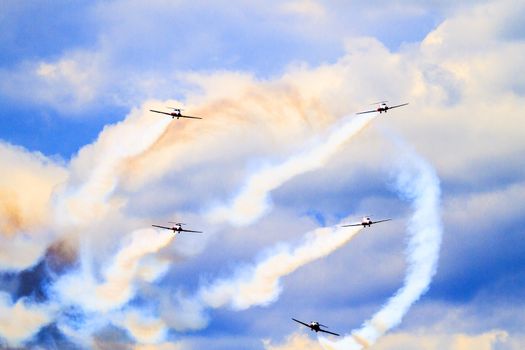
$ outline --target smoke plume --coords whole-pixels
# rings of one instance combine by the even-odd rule
[[[281,291],[280,278],[290,274],[302,266],[330,254],[347,243],[360,231],[362,227],[343,228],[337,225],[332,227],[320,228],[306,234],[302,243],[295,247],[288,245],[278,244],[266,254],[266,258],[254,265],[245,266],[237,271],[232,278],[219,280],[212,283],[204,288],[198,293],[201,299],[208,305],[215,308],[228,304],[234,309],[239,310],[246,309],[254,305],[265,305],[276,300]]]
[[[27,298],[21,298],[12,304],[10,295],[4,292],[0,292],[0,336],[6,340],[11,344],[15,346],[21,345],[25,339],[34,335],[42,327],[51,322],[54,316],[54,312],[52,307],[48,305],[37,305],[33,303]]]
[[[431,165],[398,139],[391,135],[403,155],[398,165],[398,173],[396,179],[396,188],[400,196],[411,201],[414,212],[407,224],[407,231],[409,238],[406,254],[408,266],[403,285],[372,318],[366,321],[361,327],[339,341],[335,342],[319,335],[320,343],[328,350],[337,349],[361,349],[369,347],[390,329],[398,325],[413,303],[417,301],[427,290],[436,271],[442,235],[442,226],[440,212],[440,191],[439,180],[435,171]]]
[[[120,307],[129,301],[134,295],[134,282],[144,276],[141,269],[141,263],[143,258],[150,254],[157,252],[173,240],[173,235],[151,229],[141,229],[133,232],[130,239],[123,244],[108,267],[102,270],[103,280],[97,281],[88,267],[79,272],[64,276],[55,285],[55,289],[65,303],[79,305],[89,311],[99,311],[106,312]],[[147,278],[151,282],[161,276],[166,270],[164,264],[160,261],[155,265],[155,261],[149,261]],[[89,265],[91,261],[83,261],[84,266]]]
[[[70,176],[67,183],[63,187],[55,196],[55,221],[65,227],[84,227],[102,218],[113,209],[118,202],[112,200],[111,196],[121,180],[121,174],[126,163],[129,159],[142,153],[152,146],[165,131],[169,124],[169,120],[154,119],[144,111],[134,110],[125,120],[105,128],[99,136],[96,142],[81,149],[76,158],[71,161],[70,168]]]
[[[270,192],[297,175],[320,168],[337,152],[344,143],[366,127],[376,115],[350,116],[345,118],[333,128],[329,135],[320,142],[314,145],[304,152],[286,160],[282,163],[259,171],[250,177],[241,192],[227,205],[214,209],[208,216],[210,221],[217,222],[226,221],[238,226],[243,226],[251,223],[269,210],[270,206],[268,196]]]
[[[190,299],[179,298],[177,308],[179,316],[175,319],[169,320],[170,325],[178,330],[197,329],[205,327],[207,323],[206,318],[203,313],[206,308],[217,308],[228,306],[235,310],[243,310],[251,307],[270,304],[278,298],[281,292],[280,279],[292,273],[302,266],[327,256],[347,243],[361,231],[362,227],[352,227],[342,228],[339,224],[331,227],[319,228],[304,235],[302,240],[296,247],[290,244],[280,243],[269,249],[263,254],[264,258],[255,264],[245,265],[239,268],[230,277],[216,280],[201,287],[194,297]]]

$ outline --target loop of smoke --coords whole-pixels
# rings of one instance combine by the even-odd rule
[[[412,152],[404,152],[410,155],[408,164],[398,176],[398,191],[414,202],[415,211],[409,227],[411,238],[408,249],[409,267],[404,286],[387,303],[383,309],[350,336],[336,344],[320,337],[322,344],[329,349],[360,349],[373,343],[385,332],[399,322],[410,306],[427,289],[435,270],[441,234],[439,214],[439,184],[432,168]],[[202,312],[207,307],[215,308],[229,305],[236,310],[246,309],[254,305],[265,305],[275,300],[280,294],[280,279],[308,263],[328,255],[354,237],[362,228],[344,229],[333,227],[318,229],[305,235],[305,240],[297,247],[279,245],[264,259],[256,264],[240,268],[232,278],[218,280],[201,288],[193,300],[181,300],[182,307],[193,311],[180,316],[178,330],[202,328],[206,325]],[[162,134],[167,124],[161,123],[144,130],[144,118],[131,118],[102,134],[96,144],[84,150],[84,154],[103,152],[104,157],[96,160],[88,176],[74,168],[68,185],[57,195],[56,208],[66,213],[67,222],[59,221],[64,226],[82,226],[104,213],[111,204],[106,202],[117,185],[119,166],[130,156],[146,149]],[[87,313],[117,311],[126,305],[135,294],[134,285],[137,280],[154,281],[165,273],[167,265],[159,262],[143,268],[144,257],[161,249],[171,241],[171,236],[156,233],[152,230],[137,230],[121,247],[108,267],[102,270],[102,280],[96,280],[89,268],[89,257],[83,263],[83,271],[62,276],[53,289],[62,302],[79,306]],[[369,124],[375,115],[345,119],[329,133],[325,141],[275,166],[261,170],[249,178],[242,190],[230,203],[209,213],[208,219],[215,222],[225,221],[240,226],[252,223],[269,210],[268,194],[296,175],[319,168],[349,139]],[[164,323],[150,318],[145,324],[136,321],[142,316],[132,312],[129,317],[116,322],[114,313],[102,318],[126,328],[133,337],[155,342],[162,341],[166,334]],[[125,135],[130,134],[149,135],[142,144],[136,144]],[[100,328],[103,321],[91,321],[90,333]],[[68,330],[68,321],[58,319],[58,328]],[[44,324],[51,321],[51,316],[39,321]],[[121,142],[126,139],[131,142],[124,147]]]
[[[112,263],[103,271],[103,282],[97,282],[89,270],[76,274],[66,275],[57,282],[54,287],[63,302],[82,306],[85,310],[106,312],[121,307],[129,301],[134,294],[133,288],[135,280],[146,277],[140,271],[142,259],[147,255],[157,252],[173,240],[173,235],[158,232],[153,229],[141,229],[133,232],[129,243],[124,244],[115,256]],[[158,263],[158,266],[149,266],[155,271],[148,271],[147,278],[151,283],[165,272],[164,265]]]
[[[403,285],[370,320],[364,322],[361,328],[353,331],[337,343],[322,336],[318,339],[326,350],[355,350],[367,348],[373,344],[390,329],[398,325],[413,303],[417,301],[428,289],[431,281],[436,271],[442,236],[442,227],[440,211],[440,192],[439,179],[432,166],[407,146],[397,137],[389,135],[402,151],[403,157],[399,165],[399,172],[396,180],[396,188],[401,197],[411,200],[414,212],[408,223],[409,242],[406,251],[408,266]]]

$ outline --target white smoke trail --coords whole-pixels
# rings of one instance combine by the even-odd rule
[[[298,175],[318,168],[324,165],[332,155],[336,153],[344,143],[368,125],[376,114],[353,117],[347,117],[332,129],[325,141],[312,147],[307,151],[290,158],[284,162],[258,172],[249,179],[243,189],[230,204],[215,209],[208,214],[208,219],[214,223],[226,221],[239,226],[250,224],[266,212],[269,208],[268,193],[277,188],[290,179]]]
[[[65,217],[69,217],[66,225],[84,226],[106,213],[112,208],[111,195],[118,182],[120,168],[127,158],[146,150],[164,131],[166,124],[153,124],[141,117],[128,119],[122,123],[106,129],[97,142],[80,152],[75,165],[81,178],[72,177],[64,191],[57,198],[57,206]],[[165,233],[153,235],[151,230],[134,231],[132,241],[124,243],[109,266],[101,268],[100,275],[92,269],[91,244],[85,238],[81,248],[82,268],[64,276],[53,286],[53,290],[63,302],[79,306],[87,312],[108,312],[123,307],[135,294],[135,285],[138,280],[154,281],[166,272],[167,263],[154,259],[145,259],[147,255],[164,247],[171,241],[172,236]],[[265,201],[269,192],[294,176],[322,165],[349,138],[361,130],[372,120],[372,116],[344,120],[344,124],[329,134],[328,141],[284,163],[255,175],[235,202],[232,209],[224,211],[229,219],[244,223],[251,222],[260,216],[267,208]],[[281,276],[292,272],[303,264],[326,255],[351,238],[356,230],[346,229],[329,233],[322,231],[310,234],[303,247],[289,252],[287,268],[270,277],[267,271],[278,265],[283,266],[274,259],[266,262],[267,266],[257,269],[256,280],[239,282],[237,286],[243,295],[230,297],[233,306],[238,308],[247,307],[251,304],[262,304],[276,297],[280,291],[278,281]],[[219,285],[212,289],[203,291],[201,303],[205,304],[216,303],[215,294],[222,292]],[[256,208],[245,217],[242,208],[246,203]],[[323,241],[325,235],[330,244]],[[269,282],[272,287],[262,285]],[[253,292],[250,300],[245,299]]]
[[[202,314],[207,307],[216,308],[228,305],[235,310],[243,310],[256,305],[266,305],[276,300],[281,292],[280,279],[292,273],[302,266],[316,260],[327,256],[347,243],[361,231],[362,227],[352,227],[344,228],[339,225],[331,227],[319,228],[305,234],[302,242],[294,248],[288,244],[278,243],[264,254],[265,258],[256,264],[242,266],[230,278],[217,280],[201,288],[192,299],[180,299],[178,308],[180,317],[169,323],[179,330],[192,329],[199,329],[207,325],[206,318]]]
[[[400,196],[412,201],[414,212],[408,224],[409,243],[406,251],[408,267],[403,285],[371,319],[365,322],[360,329],[352,331],[351,335],[344,337],[341,341],[333,342],[319,335],[319,339],[324,348],[328,350],[349,350],[366,348],[375,343],[385,332],[399,324],[411,305],[420,298],[422,294],[426,292],[436,271],[442,235],[442,226],[440,212],[440,191],[439,180],[435,171],[432,166],[399,140],[394,140],[402,149],[402,153],[405,157],[399,165],[400,170],[396,180],[396,186]]]
[[[292,249],[289,245],[278,244],[273,248],[265,259],[253,266],[246,266],[240,269],[231,279],[219,280],[206,287],[199,292],[200,298],[208,305],[216,308],[229,303],[236,310],[246,309],[254,305],[265,305],[275,300],[281,292],[279,282],[282,277],[288,275],[304,265],[328,255],[348,242],[360,231],[362,227],[343,228],[339,226],[320,228],[306,234],[303,242],[298,246]]]
[[[64,302],[71,304],[80,305],[86,310],[106,312],[120,307],[129,301],[134,294],[134,281],[144,275],[141,269],[141,262],[144,257],[160,250],[173,240],[172,233],[159,232],[153,229],[135,230],[131,235],[131,240],[123,244],[122,248],[118,251],[110,265],[102,271],[103,277],[103,282],[96,281],[89,268],[85,268],[79,273],[64,276],[55,284],[54,288]],[[166,270],[165,265],[159,261],[157,265],[149,264],[147,277],[150,282],[163,275]],[[89,261],[83,263],[89,264]]]
[[[159,261],[150,261],[145,267],[144,258],[166,246],[174,237],[170,234],[150,229],[137,230],[127,235],[116,237],[120,242],[119,250],[106,264],[103,258],[96,267],[94,257],[101,258],[94,247],[101,244],[92,233],[97,233],[98,229],[86,230],[94,226],[109,213],[118,212],[120,202],[114,200],[114,191],[121,180],[122,170],[129,158],[136,156],[147,150],[160,138],[170,123],[169,119],[152,118],[144,109],[132,111],[126,119],[114,125],[106,126],[94,143],[84,147],[70,165],[70,177],[61,190],[56,193],[54,204],[56,216],[55,221],[64,238],[69,239],[72,232],[83,233],[79,238],[78,247],[80,254],[80,269],[61,276],[51,288],[51,292],[62,304],[79,306],[88,313],[97,312],[106,312],[121,307],[134,297],[136,281],[147,279],[152,281],[158,278],[166,272],[166,263]],[[60,324],[65,330],[67,325]]]
[[[168,329],[162,320],[144,313],[138,310],[128,310],[130,311],[123,312],[118,319],[113,321],[113,324],[117,324],[122,328],[126,330],[131,337],[141,344],[157,344],[161,342],[165,339]]]
[[[233,308],[238,310],[248,308],[254,305],[264,305],[272,302],[277,298],[281,290],[279,283],[281,277],[288,275],[304,265],[329,254],[346,243],[359,232],[360,228],[322,228],[306,234],[305,240],[299,247],[293,248],[283,245],[278,245],[269,253],[267,258],[255,265],[247,266],[238,270],[232,278],[215,281],[210,285],[202,288],[193,299],[178,298],[178,308],[180,317],[169,323],[178,330],[199,329],[206,325],[206,318],[202,313],[206,307],[218,308],[228,304]],[[270,192],[297,175],[323,166],[340,148],[348,140],[366,127],[376,115],[372,115],[347,117],[331,129],[325,140],[275,166],[264,169],[251,176],[242,190],[230,204],[217,208],[208,214],[208,220],[215,222],[226,221],[239,226],[250,224],[266,212],[270,207],[267,196]]]
[[[165,131],[169,124],[169,120],[155,119],[143,111],[133,111],[126,119],[116,124],[106,127],[100,134],[96,142],[81,149],[78,155],[70,164],[70,177],[66,185],[56,194],[55,203],[55,222],[65,225],[83,226],[103,217],[115,204],[111,199],[111,195],[119,182],[121,169],[129,158],[138,155],[151,147]]]
[[[56,194],[55,201],[56,222],[63,232],[68,232],[70,227],[77,228],[76,232],[99,220],[116,208],[112,198],[114,190],[120,181],[120,172],[127,159],[148,149],[166,129],[168,122],[153,122],[142,115],[135,114],[119,124],[106,128],[93,145],[85,147],[71,164],[70,178],[62,190]],[[52,293],[66,305],[76,305],[89,314],[93,313],[114,311],[126,305],[135,295],[135,285],[138,280],[146,279],[151,282],[166,272],[166,264],[156,260],[145,267],[145,257],[166,246],[173,237],[167,233],[153,234],[151,229],[133,232],[131,242],[124,242],[109,266],[95,269],[93,265],[89,240],[81,243],[86,246],[82,252],[81,268],[61,277],[52,287]],[[296,175],[321,167],[351,137],[368,125],[374,116],[363,116],[355,118],[347,118],[328,135],[327,140],[281,164],[254,175],[230,208],[222,208],[214,213],[213,218],[241,225],[254,221],[268,209],[267,194]],[[327,255],[350,240],[360,230],[356,229],[333,229],[319,229],[307,235],[305,242],[298,248],[280,252],[277,256],[266,260],[254,268],[254,278],[250,280],[241,279],[232,283],[236,285],[224,302],[237,309],[268,303],[275,299],[280,293],[279,279],[307,263]],[[199,294],[200,302],[207,306],[219,305],[224,297],[223,280],[204,290]],[[100,318],[108,319],[109,315]],[[245,275],[241,273],[237,277]]]
[[[0,292],[0,307],[5,315],[0,321],[1,344],[17,346],[22,344],[35,334],[46,324],[54,322],[58,325],[65,319],[61,311],[61,301],[67,300],[88,311],[109,309],[125,302],[133,296],[134,280],[146,276],[151,279],[160,274],[159,269],[154,269],[150,264],[145,272],[141,263],[142,257],[163,247],[172,239],[171,235],[134,237],[130,244],[122,249],[108,269],[102,267],[100,271],[92,271],[93,262],[92,255],[82,246],[87,242],[97,242],[90,234],[99,230],[86,230],[106,218],[104,214],[117,211],[119,202],[114,200],[114,191],[122,177],[122,168],[129,158],[140,154],[151,147],[165,131],[170,121],[166,119],[153,118],[142,110],[134,110],[121,122],[105,127],[95,142],[82,148],[76,157],[65,167],[39,155],[30,155],[18,150],[18,156],[5,147],[1,147],[7,161],[14,162],[9,177],[3,177],[1,182],[14,179],[10,186],[18,186],[19,192],[14,192],[14,203],[20,202],[18,198],[30,200],[21,207],[10,206],[0,214],[17,219],[14,223],[23,234],[16,235],[0,248],[0,263],[7,259],[9,268],[23,269],[36,263],[45,253],[50,245],[58,239],[77,243],[83,258],[80,274],[76,271],[59,278],[57,283],[48,287],[49,304],[31,303],[29,298],[19,299],[15,302],[9,302]],[[37,232],[29,231],[35,221],[43,227]],[[66,257],[69,253],[70,246],[60,248]],[[103,283],[96,281],[97,272],[102,273]],[[36,216],[36,220],[25,220],[25,215]],[[76,242],[77,235],[82,236],[82,241]],[[4,197],[2,203],[8,203]],[[40,219],[45,214],[45,220]]]

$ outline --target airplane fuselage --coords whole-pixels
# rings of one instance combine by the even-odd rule
[[[309,328],[310,328],[311,331],[320,332],[331,334],[337,336],[339,336],[339,334],[325,330],[320,327],[323,327],[328,328],[328,327],[323,325],[318,322],[314,321],[309,323],[302,322],[293,318],[291,319],[301,324]]]
[[[178,226],[173,226],[172,228],[171,226],[171,230],[176,234],[177,233],[181,233],[182,229],[182,227]]]
[[[372,223],[371,219],[368,217],[366,217],[362,219],[362,223],[363,227],[367,227],[366,226],[370,227]]]
[[[321,330],[320,327],[319,323],[315,322],[311,322],[313,323],[310,323],[309,328],[310,326],[311,331],[315,331],[316,333],[320,331]]]

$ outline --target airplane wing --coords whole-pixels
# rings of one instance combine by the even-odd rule
[[[156,225],[151,225],[158,228],[168,229],[169,230],[173,230],[173,228],[169,227],[162,226]]]
[[[406,103],[402,104],[393,106],[389,106],[389,109],[395,108],[408,105],[410,103]]]
[[[380,220],[372,222],[371,224],[375,224],[378,223],[393,220],[391,219],[383,219],[385,220]]]
[[[318,331],[330,334],[337,336],[340,336],[340,334],[339,334],[325,330],[321,329]]]
[[[189,116],[183,115],[179,115],[181,116],[176,116],[179,117],[184,118],[199,119],[204,119],[200,117]]]
[[[159,113],[171,116],[173,115],[170,113],[159,111],[155,110],[151,110],[149,111]]]
[[[347,227],[358,226],[362,226],[362,223],[357,223],[355,224],[351,224],[343,225],[340,227]]]
[[[294,321],[299,323],[305,326],[310,327],[310,325],[308,324],[293,318],[291,319],[294,320]]]
[[[190,230],[182,229],[179,231],[183,232],[198,233],[203,233],[202,231],[198,231]]]
[[[377,110],[368,110],[370,111],[365,111],[356,113],[356,115],[362,114],[369,113],[377,112]]]

